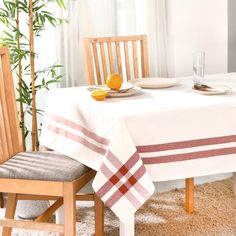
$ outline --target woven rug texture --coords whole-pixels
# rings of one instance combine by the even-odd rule
[[[184,189],[176,189],[168,192],[154,194],[136,214],[135,219],[135,235],[140,236],[224,236],[236,236],[236,198],[233,193],[232,186],[232,179],[224,180],[200,185],[195,187],[195,212],[192,214],[187,214],[184,209],[184,198],[185,194]],[[88,208],[81,208],[77,209],[77,235],[84,236],[90,236],[94,235],[94,212],[92,207]],[[115,215],[106,207],[105,216],[105,236],[119,236],[119,222]],[[32,231],[26,231],[15,229],[14,228],[12,236],[56,236],[56,233],[51,233]]]

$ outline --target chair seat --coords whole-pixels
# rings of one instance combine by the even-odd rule
[[[0,178],[23,179],[33,180],[56,181],[72,181],[80,177],[90,169],[84,165],[73,159],[59,153],[52,151],[46,151],[40,152],[27,152],[19,153],[7,161],[0,165]]]

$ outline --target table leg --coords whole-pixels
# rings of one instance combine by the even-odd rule
[[[186,194],[185,200],[186,202],[186,211],[189,213],[193,213],[194,209],[194,178],[189,178],[185,180],[186,190],[185,188]]]
[[[128,221],[124,223],[120,222],[120,236],[134,236],[135,234],[135,223],[134,214]]]
[[[59,208],[56,212],[56,223],[59,224],[64,224],[64,204],[63,206]],[[58,236],[63,236],[64,234],[63,233],[59,233]]]
[[[236,172],[234,172],[233,175],[233,190],[235,197],[236,195]]]

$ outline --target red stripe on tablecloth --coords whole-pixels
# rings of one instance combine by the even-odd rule
[[[113,179],[113,183],[112,183],[109,178],[107,184],[106,182],[107,191],[103,192],[103,193],[104,195],[100,195],[102,192],[96,191],[96,194],[101,198],[114,187],[115,186],[116,187],[116,189],[120,189],[124,184],[122,183],[118,177],[117,176],[115,183],[115,185],[114,185],[114,179],[114,178]],[[135,208],[139,205],[139,203],[136,198],[137,197],[134,197],[132,193],[125,193],[128,194],[129,198],[130,199],[134,199],[133,202],[130,203],[133,204]],[[109,175],[105,177],[111,176],[114,175],[113,174],[109,168],[107,166],[103,165],[104,166],[100,169],[103,171],[103,174],[106,173]],[[132,186],[129,184],[125,184],[128,185],[130,187]],[[103,190],[105,190],[104,187]],[[111,205],[108,206],[111,207]],[[125,188],[127,187],[126,185]],[[109,204],[108,202],[107,204]],[[115,175],[113,176],[114,177]],[[131,175],[130,176],[131,178]],[[140,195],[140,192],[139,193]]]
[[[146,171],[144,166],[143,165],[137,152],[135,152],[129,160],[124,164],[122,164],[118,158],[111,152],[110,151],[107,153],[108,159],[111,163],[117,170],[118,171],[114,174],[103,162],[101,165],[101,171],[108,180],[101,188],[97,191],[96,192],[98,196],[102,197],[115,186],[118,188],[122,187],[124,185],[120,180],[121,178],[125,176],[127,180],[124,187],[123,188],[127,187],[129,188],[133,187],[144,199],[149,198],[150,194],[138,181],[129,171],[140,159],[140,165],[143,166],[145,172]],[[131,193],[127,195],[129,195],[129,199],[133,198]],[[138,174],[137,177],[139,177]]]
[[[177,142],[175,142],[160,144],[151,145],[139,146],[136,147],[138,152],[139,153],[154,152],[170,150],[179,149],[189,148],[193,147],[210,145],[219,144],[225,143],[236,142],[236,135],[228,135],[230,136],[226,136],[207,138],[203,139],[189,140]]]
[[[54,121],[62,124],[76,130],[81,132],[88,137],[94,140],[99,143],[106,145],[107,145],[111,142],[109,140],[103,137],[99,136],[96,134],[90,131],[84,127],[76,123],[61,117],[47,112],[46,115],[48,118]]]
[[[105,163],[102,163],[100,167],[100,170],[104,176],[108,179],[106,183],[97,191],[96,192],[97,195],[101,198],[114,186],[109,180],[112,175],[114,174],[108,167],[103,164]],[[117,178],[117,183],[119,180],[119,178]]]
[[[154,164],[171,162],[182,161],[197,159],[203,158],[207,158],[215,156],[227,155],[234,154],[236,153],[236,147],[230,147],[228,148],[224,148],[209,150],[199,151],[187,153],[177,154],[167,155],[163,156],[142,158],[144,164]]]
[[[141,162],[139,154],[136,151],[131,158],[122,166],[122,164],[120,160],[117,157],[111,153],[112,154],[108,156],[108,160],[118,169],[120,166],[121,168],[119,170],[119,174],[121,174],[123,175],[131,169],[140,159]],[[142,196],[144,198],[148,198],[150,195],[148,191],[147,191],[138,181],[134,187]],[[121,175],[120,179],[122,177]]]
[[[138,153],[136,152],[129,158],[125,164],[124,164],[109,150],[106,155],[107,160],[123,175],[125,175],[128,171],[130,169],[140,160],[140,157]],[[122,167],[124,167],[124,165],[127,169],[126,173],[122,172]]]
[[[135,196],[131,192],[130,188],[127,187],[127,185],[133,187],[144,174],[145,174],[146,170],[144,166],[142,165],[124,184],[120,186],[118,190],[105,202],[107,206],[111,208],[121,197],[125,196],[133,206],[137,209],[139,208],[141,204]],[[132,181],[132,185],[131,183]]]
[[[124,165],[116,157],[111,151],[108,151],[106,155],[106,156],[109,161],[117,170],[117,172],[116,173],[112,173],[107,166],[103,163],[102,163],[100,168],[102,173],[106,176],[109,181],[107,182],[97,191],[95,192],[101,197],[103,197],[114,185],[114,184],[119,182],[120,178],[122,178],[122,173],[121,175],[120,169],[125,166],[126,167],[128,166],[129,168],[127,169],[130,169],[136,164],[139,159],[139,157],[137,153],[135,152]],[[110,181],[111,179],[112,181],[112,182]]]
[[[98,147],[95,145],[91,143],[85,139],[66,130],[48,124],[47,126],[46,124],[46,129],[50,131],[65,137],[69,139],[79,143],[83,145],[89,149],[102,155],[105,155],[106,151],[105,149]]]

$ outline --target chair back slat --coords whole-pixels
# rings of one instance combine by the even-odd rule
[[[99,61],[97,49],[97,45],[95,41],[94,43],[92,43],[94,57],[94,61],[96,72],[97,79],[97,83],[100,84],[102,83],[101,78],[101,74],[100,70]]]
[[[107,69],[107,65],[105,51],[104,47],[104,43],[100,43],[101,57],[102,62],[103,72],[104,78],[107,78],[108,74]]]
[[[147,36],[145,35],[144,34],[143,39],[141,42],[141,57],[142,73],[142,77],[148,77],[149,75],[148,69],[149,69],[148,59],[148,55],[147,40]]]
[[[116,41],[115,43],[116,49],[116,54],[117,58],[116,56],[117,61],[118,71],[121,76],[122,77],[123,77],[122,74],[123,76],[122,65],[121,57],[120,48],[120,42]]]
[[[127,80],[130,80],[131,79],[130,68],[129,53],[129,51],[128,42],[124,42],[124,50],[125,58],[126,72]]]
[[[107,44],[108,50],[109,64],[110,69],[110,73],[113,74],[115,73],[115,69],[114,65],[113,56],[111,42],[108,42]]]
[[[0,164],[4,162],[9,159],[17,153],[23,150],[22,145],[22,139],[21,141],[19,122],[17,112],[16,101],[13,82],[12,74],[11,70],[9,53],[7,47],[0,47],[0,123],[1,121],[0,128],[1,132],[0,139],[1,137],[0,144],[1,145],[0,149],[2,149],[1,156]]]
[[[88,83],[90,85],[94,84],[94,72],[92,58],[92,54],[89,52],[91,52],[90,45],[91,47],[90,42],[88,38],[84,39],[84,45],[86,57],[86,64]]]
[[[138,78],[139,74],[138,65],[138,60],[137,47],[137,43],[136,41],[132,41],[133,55],[133,59],[134,73],[134,77],[137,78]]]
[[[126,81],[137,78],[144,77],[148,77],[149,75],[148,53],[147,48],[147,35],[139,35],[137,36],[131,36],[109,37],[89,38],[85,38],[84,41],[86,59],[87,79],[89,84],[103,84],[109,74],[119,73],[123,80]]]

